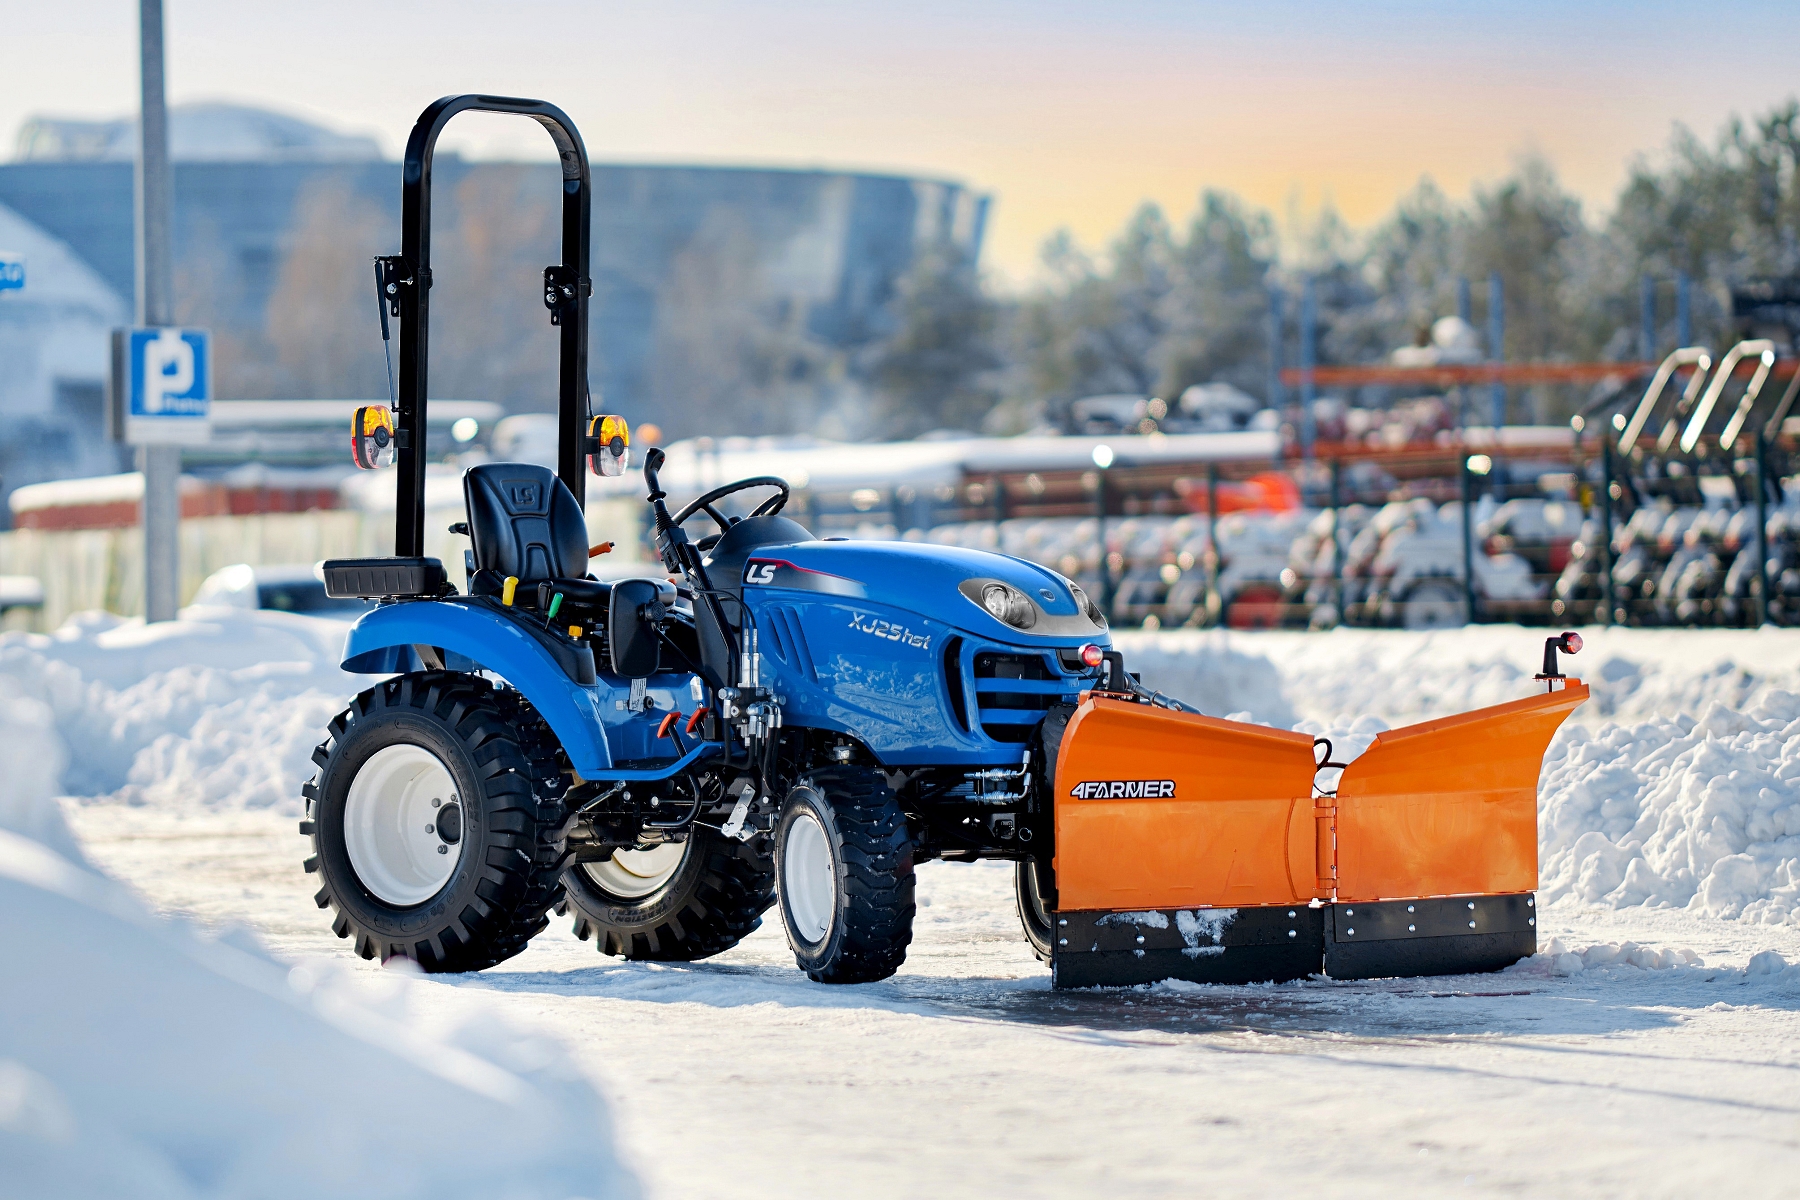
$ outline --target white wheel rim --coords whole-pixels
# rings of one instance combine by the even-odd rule
[[[469,832],[467,820],[460,820],[458,841],[448,844],[437,831],[443,812],[459,804],[454,781],[441,760],[427,749],[410,743],[384,747],[364,762],[351,782],[344,812],[345,843],[350,862],[362,884],[380,900],[398,907],[415,906],[435,896],[453,875]]]
[[[592,880],[609,894],[622,899],[637,899],[650,894],[665,885],[679,870],[685,860],[689,843],[666,843],[642,849],[618,849],[609,860],[584,864],[584,868]]]
[[[781,880],[781,896],[793,932],[804,942],[814,945],[825,940],[836,911],[836,878],[828,837],[822,824],[812,812],[803,809],[789,825],[783,845]]]

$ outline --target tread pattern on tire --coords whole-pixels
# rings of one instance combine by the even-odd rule
[[[402,956],[416,960],[428,973],[483,970],[517,954],[548,924],[547,911],[562,898],[564,786],[555,736],[522,697],[479,676],[447,672],[425,672],[398,676],[362,692],[329,724],[329,736],[312,753],[317,772],[302,788],[309,825],[313,825],[323,777],[336,747],[362,722],[383,711],[431,713],[455,732],[480,773],[487,800],[488,854],[473,896],[429,938],[405,943],[364,925],[335,896],[327,879],[314,899],[320,908],[334,907],[333,933],[353,940],[357,954],[366,959]],[[323,852],[317,827],[310,829],[315,858]]]
[[[880,772],[868,768],[849,767],[816,771],[809,780],[830,804],[842,838],[845,898],[839,909],[844,927],[840,953],[834,962],[806,973],[815,981],[829,983],[862,983],[888,978],[904,963],[916,912],[913,846],[905,815]]]
[[[631,960],[671,962],[700,960],[728,950],[761,926],[761,918],[774,901],[775,875],[768,862],[756,860],[736,842],[708,839],[702,873],[683,902],[636,928],[617,926],[586,910],[578,882],[565,893],[564,905],[574,913],[573,932],[580,940],[594,940],[598,952]]]

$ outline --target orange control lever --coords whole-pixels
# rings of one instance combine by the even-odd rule
[[[671,726],[681,717],[680,711],[672,711],[666,715],[660,724],[657,735],[658,739],[668,738]]]
[[[611,552],[614,548],[615,543],[608,541],[589,548],[588,555],[589,559]]]
[[[701,722],[711,711],[709,707],[703,706],[695,711],[686,724],[685,731],[691,735],[695,733]]]

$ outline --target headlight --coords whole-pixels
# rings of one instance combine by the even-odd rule
[[[986,611],[997,619],[1015,628],[1029,630],[1036,622],[1036,608],[1029,599],[1016,589],[1001,583],[989,583],[982,588],[980,603]]]
[[[1107,629],[1106,619],[1098,607],[1081,587],[1072,580],[1066,580],[1069,590],[1079,609],[1097,626],[1102,629]]]

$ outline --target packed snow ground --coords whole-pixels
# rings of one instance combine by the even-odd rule
[[[588,1195],[641,1178],[649,1195],[1142,1195],[1328,1187],[1348,1195],[1429,1191],[1681,1195],[1725,1185],[1754,1196],[1784,1194],[1800,1159],[1800,925],[1795,924],[1800,803],[1800,633],[1585,631],[1590,648],[1568,664],[1596,693],[1547,754],[1542,803],[1543,953],[1501,976],[1055,994],[1018,933],[1004,866],[930,864],[921,870],[918,935],[903,972],[883,984],[829,990],[798,974],[774,920],[734,951],[705,963],[672,968],[607,960],[557,922],[522,956],[481,976],[411,980],[351,959],[312,904],[293,822],[309,753],[326,718],[365,681],[334,667],[343,626],[280,614],[198,613],[153,630],[94,619],[49,638],[0,637],[0,711],[12,777],[59,789],[86,856],[158,906],[214,928],[245,924],[290,971],[271,970],[280,1004],[307,1019],[327,993],[452,1046],[530,1043],[508,1027],[555,1038],[610,1102],[624,1167],[611,1163],[605,1113],[581,1080],[546,1076],[544,1053],[487,1057],[572,1121],[524,1133],[509,1114],[479,1118],[461,1093],[435,1103],[494,1130],[524,1195],[567,1184],[571,1158],[544,1149],[546,1136],[586,1161]],[[1354,735],[1527,694],[1546,631],[1497,628],[1434,634],[1125,634],[1119,641],[1147,681],[1216,712]],[[413,1082],[377,1050],[304,1075],[303,1086],[368,1095],[338,1122],[378,1121],[434,1194],[503,1194],[466,1165],[480,1147],[409,1132],[403,1113],[440,1081]],[[29,1128],[70,1130],[31,1112],[71,1113],[75,1128],[97,1103],[75,1067],[107,1042],[51,1030],[37,1050],[10,1035],[0,1011],[0,1058],[26,1064],[24,1075],[0,1065],[0,1165]],[[107,976],[105,951],[82,955],[89,933],[32,951],[58,1006],[101,991],[127,1007],[139,960]],[[267,965],[243,931],[213,942],[134,918],[110,940],[176,939],[190,962],[221,946]],[[79,855],[46,809],[0,783],[0,823]],[[72,1144],[164,1145],[120,1103]],[[176,1181],[199,1195],[284,1194],[236,1175],[198,1175],[175,1153]],[[208,1032],[175,1022],[128,1026],[130,1036],[177,1045]],[[215,1122],[217,1097],[184,1083],[165,1113],[191,1102],[194,1125]],[[27,874],[0,846],[0,888]],[[12,967],[20,931],[0,931]]]

